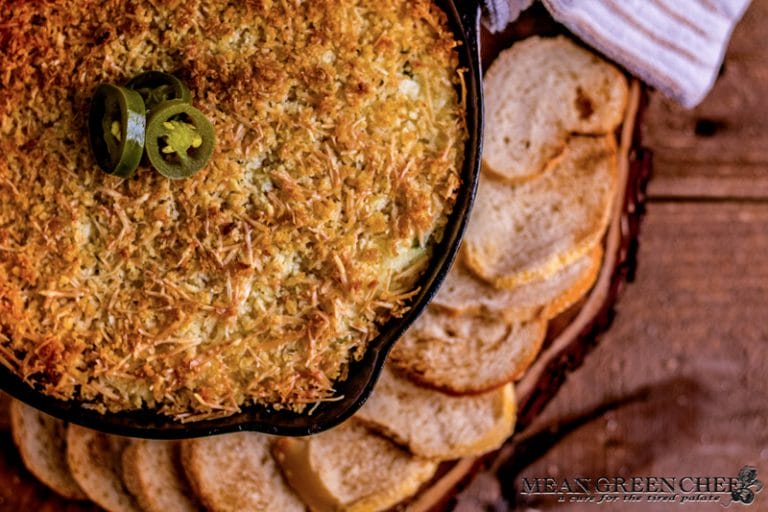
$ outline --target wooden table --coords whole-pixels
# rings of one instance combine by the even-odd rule
[[[711,95],[697,108],[687,112],[654,92],[645,118],[644,143],[654,151],[654,176],[649,185],[647,212],[642,228],[636,282],[624,290],[613,326],[581,368],[571,375],[554,400],[520,440],[518,452],[502,469],[497,481],[486,474],[461,497],[458,510],[502,510],[514,502],[520,510],[596,510],[594,505],[563,505],[550,498],[527,498],[519,494],[521,477],[634,476],[735,476],[744,464],[755,465],[763,482],[768,482],[768,43],[768,0],[754,0],[731,43],[721,75]],[[676,510],[680,507],[644,505],[602,506],[598,510]],[[768,510],[768,492],[766,488],[746,510]],[[722,510],[720,505],[690,505],[691,510]]]
[[[648,210],[643,226],[636,282],[625,290],[614,325],[580,369],[571,375],[556,398],[526,434],[530,439],[495,479],[485,474],[460,499],[458,510],[505,510],[512,502],[541,510],[595,510],[594,506],[563,506],[546,499],[524,500],[515,489],[522,476],[657,475],[734,475],[744,464],[756,465],[764,482],[768,480],[768,210],[768,46],[768,0],[755,0],[735,33],[721,77],[709,98],[694,111],[685,111],[654,93],[646,119],[645,142],[655,152],[654,177],[650,184]],[[0,482],[0,510],[28,510],[25,504],[47,502],[47,510],[85,510],[73,504],[64,505],[24,471],[5,433],[0,432]],[[768,510],[768,490],[758,495],[757,504],[744,510]],[[643,505],[630,510],[670,510]]]

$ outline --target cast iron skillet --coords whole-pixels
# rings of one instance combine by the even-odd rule
[[[430,301],[444,278],[456,254],[474,198],[479,170],[482,144],[483,105],[482,96],[481,67],[478,49],[480,6],[476,0],[435,0],[447,14],[456,39],[463,43],[458,47],[460,67],[465,69],[466,99],[466,120],[469,135],[462,172],[462,186],[441,242],[435,251],[432,264],[420,281],[421,291],[414,299],[410,310],[403,318],[393,319],[381,327],[381,334],[371,342],[362,359],[349,367],[349,378],[336,384],[337,396],[344,397],[339,400],[319,404],[311,415],[272,410],[261,406],[251,406],[232,416],[184,424],[151,411],[145,410],[103,414],[82,408],[77,402],[65,402],[45,395],[29,386],[7,368],[0,366],[0,388],[16,398],[36,408],[66,421],[104,432],[126,436],[162,439],[191,438],[240,431],[255,431],[284,436],[301,436],[316,433],[333,427],[347,419],[365,402],[379,375],[388,353],[396,341]]]

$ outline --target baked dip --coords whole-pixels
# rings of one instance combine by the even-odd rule
[[[334,399],[334,382],[345,378],[350,362],[359,359],[384,322],[405,312],[454,204],[466,139],[456,43],[443,12],[426,0],[265,0],[234,3],[210,0],[114,2],[82,0],[67,2],[0,2],[0,362],[45,394],[104,412],[148,408],[184,421],[230,415],[249,403],[307,412],[315,402]],[[132,178],[122,179],[100,171],[89,148],[87,122],[90,99],[98,83],[120,83],[149,69],[172,73],[189,86],[195,103],[216,129],[216,147],[205,169],[185,180],[169,180],[142,164]]]

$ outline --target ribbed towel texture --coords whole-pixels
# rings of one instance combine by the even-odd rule
[[[586,42],[637,76],[688,108],[692,108],[702,101],[713,85],[722,62],[732,32],[751,0],[541,0],[553,17]],[[493,31],[501,30],[531,4],[533,0],[486,0],[486,26]]]

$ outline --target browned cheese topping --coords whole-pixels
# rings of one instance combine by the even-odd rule
[[[334,398],[334,381],[345,377],[349,362],[360,357],[384,320],[403,314],[455,200],[466,139],[456,44],[443,13],[426,0],[270,0],[231,2],[213,0],[25,2],[0,2],[0,362],[51,396],[76,400],[103,412],[149,407],[184,421],[231,414],[252,402],[300,411],[309,404]],[[86,124],[90,96],[99,82],[121,83],[147,69],[172,72],[190,86],[194,104],[212,121],[218,138],[215,153],[206,168],[189,180],[169,181],[142,164],[134,178],[125,181],[99,171],[90,152]]]

